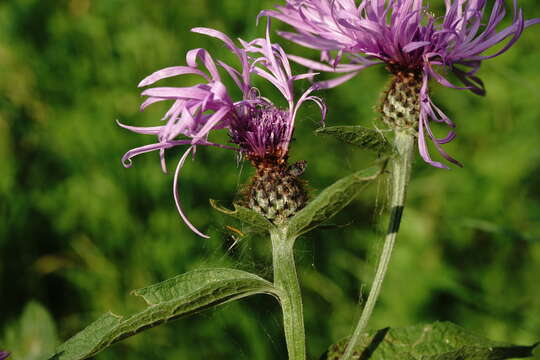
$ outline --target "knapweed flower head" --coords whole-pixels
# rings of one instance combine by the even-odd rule
[[[476,75],[482,61],[498,56],[508,50],[518,39],[526,27],[540,22],[540,19],[524,20],[522,10],[517,7],[517,0],[513,0],[513,17],[510,25],[502,29],[496,29],[506,16],[504,0],[489,1],[493,5],[489,9],[487,0],[444,0],[446,10],[444,16],[435,16],[424,0],[363,0],[359,3],[355,0],[286,0],[286,4],[260,13],[278,19],[294,27],[297,32],[281,32],[282,36],[304,46],[321,51],[321,63],[291,55],[292,59],[315,70],[343,73],[340,77],[320,83],[320,87],[334,87],[352,78],[364,68],[378,64],[386,64],[389,70],[397,76],[387,96],[395,100],[404,94],[403,81],[410,83],[418,102],[418,143],[420,153],[424,160],[434,166],[444,168],[448,167],[431,159],[427,149],[426,135],[431,139],[442,156],[451,162],[460,165],[442,149],[441,145],[450,142],[456,135],[452,130],[442,139],[436,138],[430,128],[430,122],[434,121],[447,124],[451,128],[455,127],[454,123],[434,104],[429,95],[428,82],[432,78],[445,86],[458,89],[468,89],[477,94],[484,94],[483,83]],[[447,76],[451,71],[465,86],[458,86],[451,83]],[[486,54],[487,50],[505,41],[507,42],[491,54]],[[389,111],[396,104],[383,104]],[[407,110],[415,110],[410,106],[401,106]]]
[[[266,38],[259,38],[249,42],[240,40],[241,47],[237,47],[229,37],[217,30],[206,28],[195,28],[191,31],[213,37],[222,41],[230,52],[238,58],[240,67],[236,67],[219,60],[215,60],[207,50],[200,48],[190,50],[186,56],[186,66],[169,67],[155,72],[141,81],[138,87],[145,87],[163,79],[186,74],[197,75],[203,80],[194,86],[184,87],[155,87],[144,90],[141,95],[148,97],[141,106],[141,110],[157,102],[172,100],[173,104],[163,118],[164,125],[152,127],[137,127],[120,124],[120,126],[137,133],[157,136],[157,142],[130,150],[122,158],[124,166],[131,167],[133,156],[153,151],[159,151],[163,170],[166,171],[165,150],[177,146],[187,146],[176,167],[173,186],[173,193],[177,208],[183,220],[198,235],[206,237],[189,222],[181,207],[178,191],[178,180],[180,171],[190,153],[194,154],[198,146],[209,146],[234,150],[249,160],[257,167],[270,163],[285,166],[290,142],[293,134],[295,118],[300,105],[307,100],[315,101],[320,107],[324,120],[325,107],[320,98],[310,95],[315,88],[311,87],[296,101],[294,94],[294,82],[301,79],[312,78],[314,73],[293,75],[287,55],[279,45],[270,42],[270,20],[266,32]],[[279,108],[271,100],[259,93],[253,82],[253,77],[261,77],[275,86],[284,97],[288,105],[286,109]],[[227,129],[233,146],[211,142],[209,136],[213,130]],[[231,78],[242,94],[241,99],[233,99],[232,90],[224,82],[218,66]]]
[[[6,351],[0,351],[0,360],[2,360],[7,359],[10,355],[10,353]]]

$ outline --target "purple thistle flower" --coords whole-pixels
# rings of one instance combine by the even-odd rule
[[[231,125],[230,130],[231,141],[239,146],[245,154],[254,161],[262,160],[269,155],[279,158],[283,158],[287,152],[288,141],[287,134],[291,128],[291,125],[289,112],[267,105],[260,106],[250,106],[243,110],[242,117],[234,119]]]
[[[237,151],[255,164],[270,159],[278,163],[286,161],[289,144],[293,135],[295,117],[300,105],[307,100],[315,101],[319,105],[324,118],[326,110],[322,100],[310,94],[317,87],[311,86],[296,102],[294,95],[294,82],[301,79],[312,78],[314,73],[293,75],[287,55],[279,45],[270,43],[270,21],[268,21],[266,37],[247,42],[240,40],[241,47],[235,46],[232,40],[224,34],[216,30],[207,28],[195,28],[191,31],[220,39],[226,46],[240,60],[240,68],[236,68],[222,61],[215,61],[208,51],[201,48],[190,50],[186,56],[187,66],[178,66],[162,69],[141,80],[139,87],[148,86],[162,79],[185,74],[199,75],[203,80],[200,84],[189,87],[154,87],[143,91],[142,95],[148,97],[141,106],[141,110],[154,103],[167,100],[173,100],[173,104],[163,118],[164,125],[152,127],[137,127],[120,124],[120,126],[137,133],[157,136],[158,142],[130,150],[123,156],[122,161],[125,167],[130,167],[134,156],[152,151],[159,150],[163,171],[166,172],[164,151],[172,147],[186,145],[187,149],[181,157],[176,168],[173,185],[173,194],[177,208],[182,218],[192,231],[203,237],[207,237],[193,226],[185,215],[182,209],[177,188],[180,172],[190,152],[195,154],[198,145],[211,146]],[[288,103],[287,110],[277,108],[268,98],[261,96],[252,83],[252,74],[264,78],[276,87]],[[217,129],[228,129],[231,140],[237,147],[212,142],[208,140],[209,134]],[[241,99],[233,99],[218,70],[218,65],[230,76],[243,95]]]
[[[389,70],[399,77],[406,76],[420,79],[419,95],[418,146],[422,158],[431,165],[442,168],[449,167],[430,158],[425,140],[426,134],[433,142],[440,154],[450,162],[461,165],[442,149],[441,145],[449,142],[456,136],[452,130],[443,140],[436,138],[429,127],[431,121],[447,124],[451,128],[455,127],[454,123],[434,104],[429,95],[428,82],[431,77],[445,86],[457,89],[467,89],[477,94],[485,94],[483,83],[476,75],[482,61],[503,54],[518,40],[524,28],[539,23],[540,19],[524,20],[522,10],[517,8],[517,0],[512,1],[514,16],[510,25],[499,31],[495,29],[505,18],[504,0],[494,0],[490,14],[487,8],[487,0],[445,0],[446,12],[443,17],[435,17],[423,0],[363,0],[357,5],[355,0],[286,0],[286,5],[263,11],[261,15],[274,17],[294,27],[297,32],[280,32],[282,36],[301,45],[321,51],[321,62],[290,55],[291,59],[312,69],[346,74],[318,85],[322,88],[331,88],[347,81],[366,68],[378,64],[386,64]],[[461,87],[453,84],[445,76],[449,70],[465,85]],[[485,54],[485,51],[506,40],[506,44],[493,54]]]
[[[0,360],[2,360],[7,359],[10,355],[10,353],[6,351],[0,351]]]

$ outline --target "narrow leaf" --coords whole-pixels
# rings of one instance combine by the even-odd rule
[[[238,288],[252,285],[253,287],[271,285],[269,282],[256,275],[241,270],[222,268],[206,269],[196,270],[183,274],[177,276],[154,285],[132,291],[132,294],[141,297],[146,301],[148,305],[155,305],[175,298],[184,297],[201,291],[208,287],[214,288],[215,284],[226,283],[227,289],[233,289],[236,285]]]
[[[336,126],[332,127],[326,127],[316,130],[316,134],[321,135],[327,135],[332,136],[345,143],[375,152],[382,155],[392,155],[394,151],[392,145],[384,136],[381,131],[375,129],[371,129],[360,126]]]
[[[216,200],[210,199],[210,203],[213,208],[227,215],[235,218],[250,226],[263,231],[269,230],[275,226],[263,216],[256,212],[248,208],[241,206],[237,204],[233,204],[234,210],[229,209],[224,207],[219,204]]]
[[[50,359],[63,360],[74,360],[85,359],[94,355],[116,342],[168,321],[199,312],[218,305],[255,294],[264,293],[277,296],[277,292],[271,283],[254,274],[232,269],[204,269],[190,272],[151,286],[133,291],[134,294],[143,298],[149,306],[144,310],[125,318],[110,313],[104,315],[86,328],[57,348],[55,355]]]
[[[510,344],[492,341],[476,335],[450,322],[438,322],[427,325],[418,325],[402,328],[388,328],[364,334],[354,352],[352,360],[470,360],[499,360],[531,357],[534,346],[518,346]],[[332,360],[341,358],[347,344],[347,339],[333,345],[319,360]]]
[[[293,238],[311,230],[329,219],[340,211],[349,204],[362,189],[378,177],[384,171],[386,164],[386,160],[379,165],[352,174],[339,180],[324,190],[304,208],[291,218],[288,224],[288,237]]]
[[[84,359],[101,350],[97,350],[105,334],[111,333],[116,327],[120,325],[122,321],[122,317],[109,312],[109,313],[103,315],[83,330],[58,347],[55,354],[51,359],[59,360],[76,359]]]

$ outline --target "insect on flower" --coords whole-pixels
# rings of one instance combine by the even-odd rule
[[[524,20],[522,10],[517,7],[517,0],[513,0],[513,17],[510,25],[498,32],[497,27],[504,19],[506,14],[504,0],[493,0],[490,12],[487,0],[444,0],[446,11],[443,17],[436,17],[424,0],[362,0],[357,4],[357,0],[286,0],[286,4],[275,9],[263,11],[260,15],[271,16],[292,26],[297,32],[280,32],[282,36],[301,45],[321,51],[321,61],[317,62],[296,56],[289,56],[292,60],[318,71],[324,71],[344,74],[334,79],[319,83],[321,88],[329,88],[337,86],[352,78],[365,68],[382,63],[395,75],[381,107],[384,120],[397,127],[412,126],[417,135],[420,154],[427,163],[440,168],[449,168],[444,164],[432,160],[427,150],[426,135],[430,138],[441,155],[454,164],[461,165],[443,150],[441,146],[456,138],[452,130],[442,139],[436,138],[430,128],[430,121],[444,123],[452,129],[456,126],[430,98],[428,85],[431,77],[444,86],[457,89],[467,89],[481,95],[485,93],[483,83],[476,75],[482,61],[498,56],[508,50],[518,39],[526,27],[539,23],[540,19]],[[459,86],[451,83],[446,76],[451,71],[465,86]],[[505,42],[500,48],[492,54],[485,54],[486,50]],[[401,120],[408,115],[414,119],[414,124]]]
[[[279,45],[270,43],[270,21],[268,21],[265,39],[259,38],[249,42],[240,40],[241,47],[237,47],[229,37],[217,30],[206,28],[193,28],[194,32],[214,37],[222,41],[230,52],[238,58],[241,67],[236,68],[222,61],[215,61],[208,51],[201,48],[190,50],[186,56],[187,66],[176,66],[159,70],[141,81],[139,87],[151,85],[162,79],[185,74],[199,75],[203,81],[191,87],[154,87],[143,91],[142,95],[148,97],[141,106],[141,110],[157,102],[172,100],[173,104],[163,118],[165,125],[150,127],[137,127],[120,124],[124,128],[140,134],[157,135],[158,142],[130,150],[122,158],[123,165],[130,168],[133,156],[159,150],[163,171],[166,171],[164,151],[172,147],[187,146],[176,167],[173,184],[173,194],[177,208],[183,220],[194,232],[203,237],[207,237],[192,225],[182,210],[178,190],[178,181],[181,170],[188,156],[200,146],[210,146],[237,151],[257,168],[257,174],[247,192],[261,197],[247,201],[247,205],[260,212],[271,220],[279,220],[279,216],[289,216],[289,212],[274,212],[275,207],[269,206],[272,201],[268,196],[275,195],[276,185],[269,186],[268,181],[286,179],[289,168],[287,164],[288,152],[294,129],[294,122],[300,105],[309,99],[319,105],[324,119],[326,109],[321,99],[310,94],[317,88],[312,86],[295,101],[294,92],[294,81],[312,78],[314,73],[293,75],[287,55]],[[261,95],[251,82],[254,75],[265,79],[275,86],[287,101],[288,109],[278,108],[271,100]],[[233,99],[218,70],[218,65],[225,71],[242,93],[242,99]],[[211,131],[219,129],[227,129],[233,146],[211,142],[208,138]],[[293,175],[288,184],[282,184],[282,188],[298,187],[300,183]],[[278,206],[291,208],[291,204],[280,202]]]

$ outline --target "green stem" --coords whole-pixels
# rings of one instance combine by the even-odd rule
[[[279,291],[279,297],[283,314],[283,321],[285,334],[289,357],[289,360],[306,360],[305,336],[302,301],[300,288],[295,266],[293,247],[294,247],[294,239],[288,239],[286,233],[286,228],[276,228],[270,231],[273,251],[274,285]]]
[[[341,360],[350,360],[361,335],[365,330],[372,313],[380,292],[381,288],[388,266],[400,224],[405,202],[407,188],[409,183],[411,172],[411,166],[414,150],[414,136],[404,131],[396,131],[395,140],[397,155],[392,162],[392,177],[391,200],[390,204],[391,208],[389,227],[385,239],[383,248],[370,292],[357,326],[346,348]]]

